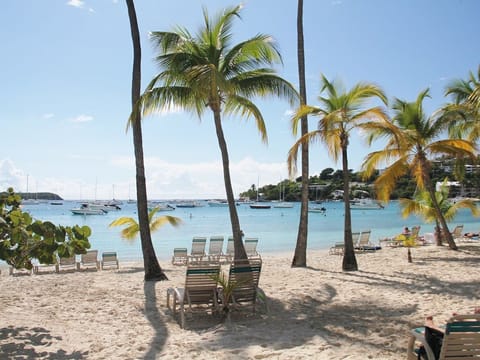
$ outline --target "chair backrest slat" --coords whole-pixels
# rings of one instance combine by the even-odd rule
[[[205,250],[207,238],[205,237],[194,237],[192,241],[191,255],[194,256],[204,256],[205,254]]]

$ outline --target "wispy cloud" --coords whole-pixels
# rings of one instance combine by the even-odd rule
[[[67,121],[74,123],[80,123],[89,122],[93,120],[94,119],[93,116],[81,114],[82,115],[79,115],[74,118],[71,118]]]
[[[83,8],[85,3],[84,1],[80,0],[69,0],[67,3],[67,5],[79,8]]]
[[[52,113],[45,113],[47,114],[43,114],[42,117],[44,119],[50,119],[54,117],[54,114]]]

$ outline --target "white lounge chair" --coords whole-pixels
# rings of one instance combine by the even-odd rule
[[[92,268],[96,270],[100,269],[100,263],[98,260],[98,250],[90,250],[85,253],[86,254],[81,254],[81,258],[80,262],[77,263],[77,270],[88,269]]]
[[[108,267],[108,268],[113,267],[119,268],[119,263],[116,252],[103,252],[102,254],[101,267],[102,270]]]
[[[205,237],[194,237],[192,240],[192,245],[191,252],[189,257],[189,261],[198,262],[203,260],[206,255],[205,251],[207,238]]]
[[[210,310],[212,313],[216,311],[218,306],[217,293],[217,282],[220,271],[220,264],[208,265],[199,265],[189,264],[186,271],[185,288],[167,288],[167,307],[173,311],[174,317],[177,310],[177,306],[179,306],[181,327],[185,328],[185,311],[200,311],[204,312]]]
[[[224,236],[211,236],[210,238],[208,254],[208,260],[211,262],[219,262],[220,260],[223,256],[223,250]]]
[[[173,253],[172,260],[172,264],[175,265],[186,265],[188,261],[188,252],[187,248],[174,248]]]
[[[249,258],[252,257],[260,257],[259,253],[257,252],[258,238],[245,238],[244,243],[246,253]]]
[[[77,267],[76,256],[77,255],[74,255],[70,257],[59,257],[56,268],[56,272],[67,271],[75,271]]]

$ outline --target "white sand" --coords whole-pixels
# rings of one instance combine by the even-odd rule
[[[268,314],[261,310],[254,315],[247,309],[233,315],[232,327],[224,326],[217,317],[197,314],[187,318],[187,329],[183,331],[166,307],[166,288],[184,285],[185,268],[162,263],[170,281],[143,283],[143,271],[139,264],[121,263],[121,270],[111,270],[10,277],[4,269],[0,277],[0,359],[39,359],[316,359],[404,359],[409,329],[422,323],[426,315],[433,315],[436,321],[443,322],[454,312],[469,313],[480,304],[479,268],[480,260],[480,245],[462,244],[457,252],[431,246],[412,249],[414,263],[407,263],[407,248],[383,249],[374,253],[357,255],[360,272],[341,272],[341,256],[329,255],[325,252],[309,252],[308,268],[290,268],[291,255],[264,256],[260,285],[267,294],[270,310]]]

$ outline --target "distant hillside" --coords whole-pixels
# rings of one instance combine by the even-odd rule
[[[64,200],[58,195],[53,193],[47,192],[30,193],[25,193],[19,192],[18,195],[20,195],[23,200],[31,199],[40,200]]]

